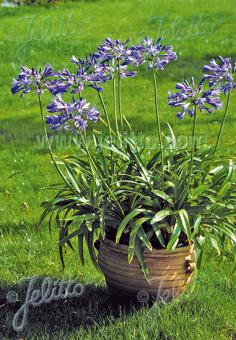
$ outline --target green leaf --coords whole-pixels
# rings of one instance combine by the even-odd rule
[[[82,265],[84,266],[84,259],[83,248],[84,234],[80,235],[78,235],[78,249],[80,260]]]
[[[93,263],[93,264],[98,271],[101,271],[101,269],[98,263],[97,258],[94,247],[93,239],[94,235],[94,233],[93,231],[91,232],[87,230],[85,234],[85,238],[87,245],[87,247],[89,251],[90,257]]]
[[[178,213],[180,217],[183,227],[184,230],[190,242],[191,240],[191,231],[189,219],[187,212],[185,209],[182,209],[178,211]]]
[[[223,186],[219,192],[217,196],[217,201],[222,198],[224,197],[231,187],[231,182],[226,182]]]
[[[162,228],[166,226],[163,224],[155,223],[151,225],[153,226],[152,227],[154,231],[157,238],[162,246],[165,247],[165,242],[163,237],[161,231]]]
[[[64,237],[61,237],[59,241],[59,245],[61,246],[68,242],[68,240],[69,240],[77,236],[82,235],[86,232],[87,229],[86,224],[82,224],[81,227],[70,234],[66,236],[64,234]]]
[[[216,250],[219,256],[221,253],[217,239],[212,236],[210,236],[210,239],[213,246]]]
[[[170,251],[175,249],[177,245],[179,240],[179,236],[181,232],[182,228],[180,227],[178,223],[176,223],[172,234],[170,239],[167,245],[167,250]]]
[[[64,270],[65,266],[63,254],[63,247],[64,246],[60,245],[60,240],[64,238],[65,236],[65,230],[63,227],[60,231],[59,236],[59,254],[62,265],[62,270]]]
[[[104,145],[99,145],[102,147],[109,150],[114,151],[112,152],[116,153],[124,158],[124,159],[129,160],[129,159],[128,155],[121,150],[119,149],[115,146],[114,145],[110,146]]]
[[[141,227],[138,232],[138,235],[143,244],[146,247],[150,250],[152,250],[152,246],[143,228]]]
[[[208,185],[204,184],[202,185],[198,185],[200,186],[191,189],[189,193],[192,200],[193,199],[197,199],[198,197],[199,196],[205,191],[209,188]]]
[[[101,209],[100,218],[100,225],[101,235],[104,239],[105,235],[105,227],[106,229],[105,220],[105,208],[104,205]]]
[[[196,266],[198,270],[200,269],[201,265],[203,252],[205,240],[205,237],[201,235],[198,239],[194,238],[193,240],[196,248]]]
[[[148,280],[148,278],[149,272],[146,264],[144,258],[144,249],[142,248],[142,244],[140,240],[140,239],[137,238],[135,245],[135,254],[137,257],[141,270],[143,273],[146,280]]]
[[[80,193],[80,189],[77,182],[75,178],[75,175],[67,163],[66,166],[66,171],[70,181],[77,193]]]
[[[171,124],[167,123],[171,136],[172,148],[175,149],[176,149],[177,145],[176,137],[175,136],[173,130],[170,125]]]
[[[133,259],[134,255],[134,251],[136,238],[138,232],[143,223],[150,219],[150,217],[144,217],[135,221],[132,225],[132,227],[130,233],[129,239],[128,256],[128,262],[131,263]]]
[[[86,214],[77,214],[66,218],[62,220],[67,221],[72,221],[76,220],[77,221],[92,220],[96,218],[96,214],[94,213],[90,213]]]
[[[221,166],[218,166],[210,171],[209,173],[211,174],[215,174],[222,170],[223,169],[223,165],[219,165]]]
[[[123,232],[125,228],[132,219],[139,214],[147,211],[144,209],[135,209],[129,213],[123,220],[120,225],[117,231],[116,238],[116,243],[118,243]]]
[[[163,191],[161,190],[153,190],[152,192],[159,197],[163,199],[169,203],[172,204],[174,204],[173,199]]]
[[[159,151],[156,153],[155,153],[151,160],[147,163],[146,168],[149,170],[153,167],[160,158],[161,152]]]
[[[153,224],[161,221],[167,217],[168,216],[172,215],[173,213],[174,212],[170,209],[164,209],[155,214],[150,223]]]
[[[201,220],[201,215],[198,215],[195,222],[193,227],[193,231],[191,236],[192,238],[196,236],[198,234],[200,226]]]

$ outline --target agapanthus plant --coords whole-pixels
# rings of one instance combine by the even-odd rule
[[[178,110],[177,116],[180,120],[188,115],[192,121],[192,148],[178,149],[172,129],[170,127],[171,143],[165,143],[161,129],[161,115],[158,109],[158,95],[157,90],[158,72],[163,71],[168,64],[177,59],[176,54],[171,46],[161,45],[161,39],[156,40],[146,37],[142,44],[130,45],[130,38],[123,42],[106,38],[94,53],[83,59],[73,56],[70,61],[75,69],[74,73],[67,68],[61,71],[53,71],[50,65],[39,71],[23,66],[17,79],[13,79],[12,90],[13,94],[21,91],[21,96],[32,91],[38,98],[43,126],[52,160],[63,181],[63,186],[54,199],[43,204],[44,210],[40,223],[50,214],[50,224],[54,221],[60,229],[59,236],[60,257],[64,266],[63,249],[66,245],[73,249],[72,239],[77,236],[80,259],[84,264],[83,245],[85,239],[93,262],[97,267],[97,260],[95,239],[105,238],[128,245],[128,259],[130,263],[136,255],[144,275],[148,279],[148,270],[144,258],[144,249],[165,248],[169,251],[187,244],[194,244],[200,262],[204,242],[208,237],[217,251],[223,248],[224,239],[228,238],[233,246],[233,254],[236,255],[235,212],[236,185],[233,179],[233,163],[224,157],[218,157],[216,153],[228,109],[231,90],[235,88],[235,66],[233,69],[229,58],[220,58],[221,64],[212,61],[209,66],[205,66],[201,80],[197,84],[193,79],[176,84],[176,93],[169,92],[169,105]],[[147,70],[152,72],[154,94],[154,104],[157,127],[158,147],[152,155],[133,140],[122,135],[124,122],[129,123],[122,111],[121,92],[121,82],[123,78],[132,78],[138,75],[138,70],[141,65],[147,65]],[[48,136],[47,124],[52,131],[67,131],[79,134],[82,142],[82,156],[72,156],[65,160],[63,171],[59,166],[54,156]],[[222,94],[227,93],[228,97],[217,141],[214,147],[198,148],[195,142],[197,117],[201,119],[201,114],[210,114],[223,108]],[[107,108],[102,96],[103,84],[111,81],[113,86],[113,113],[108,112]],[[104,145],[98,141],[97,132],[90,130],[97,121],[104,123],[109,133],[109,145]],[[105,117],[101,114],[97,103],[91,104],[85,98],[84,88],[95,90]],[[45,118],[41,97],[46,90],[54,97],[47,105],[47,113]],[[93,149],[88,147],[87,133],[91,133],[94,141]],[[115,119],[115,127],[111,123],[112,114]]]

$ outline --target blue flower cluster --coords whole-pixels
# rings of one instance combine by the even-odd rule
[[[148,64],[148,69],[164,70],[165,66],[171,62],[177,60],[177,56],[172,47],[170,46],[165,46],[160,44],[161,38],[157,39],[154,43],[153,39],[146,37],[142,45],[132,46],[127,52],[126,58],[127,62],[130,62],[137,66],[146,63]]]
[[[80,98],[78,101],[73,97],[73,103],[68,102],[68,103],[64,102],[60,94],[56,94],[52,102],[47,106],[47,112],[55,114],[51,116],[46,116],[46,123],[49,124],[51,129],[59,131],[64,130],[69,130],[75,132],[80,131],[84,131],[88,124],[88,120],[95,122],[99,119],[100,114],[94,105],[91,109],[90,104],[84,99]],[[56,115],[55,113],[60,113]]]
[[[51,65],[47,64],[42,71],[41,69],[38,71],[34,69],[35,68],[30,69],[25,66],[21,66],[21,71],[16,79],[13,79],[11,91],[12,90],[13,95],[19,92],[21,92],[21,96],[28,93],[32,90],[34,90],[38,94],[43,94],[44,90],[47,86],[46,87],[46,82],[48,78],[54,75],[53,72]]]
[[[72,73],[66,68],[61,71],[53,71],[51,65],[46,65],[44,69],[37,71],[34,69],[31,70],[23,66],[19,75],[12,83],[12,93],[22,92],[21,96],[33,90],[38,95],[43,94],[45,89],[49,90],[54,97],[53,101],[47,106],[47,111],[54,114],[46,117],[46,122],[52,130],[59,130],[84,131],[88,124],[88,119],[95,122],[99,119],[100,114],[95,106],[89,109],[90,105],[85,99],[81,98],[81,94],[87,86],[92,88],[98,92],[102,92],[104,83],[117,77],[124,78],[132,78],[136,76],[137,72],[134,68],[146,63],[148,64],[148,69],[163,70],[168,63],[177,59],[176,54],[171,47],[160,44],[161,38],[154,42],[151,38],[146,37],[142,44],[129,46],[130,38],[123,42],[119,40],[113,40],[107,37],[100,46],[98,46],[97,51],[83,59],[72,56],[70,62],[76,66],[76,72]],[[71,93],[73,102],[65,103],[60,95]],[[79,96],[78,100],[74,97]]]
[[[235,77],[236,71],[236,63],[235,63],[233,68],[232,65],[231,58],[224,58],[220,56],[219,55],[220,64],[216,64],[218,63],[213,59],[211,60],[209,65],[205,65],[203,68],[203,72],[208,72],[203,75],[203,79],[209,81],[209,86],[212,87],[216,87],[218,88],[226,94],[228,92],[232,89],[236,89],[236,81]]]
[[[191,83],[185,80],[183,83],[176,83],[176,89],[180,91],[176,93],[169,92],[168,100],[169,105],[175,107],[181,107],[181,111],[177,115],[178,119],[182,119],[186,113],[191,117],[193,116],[195,111],[195,107],[199,108],[201,112],[206,111],[209,113],[212,113],[214,109],[218,109],[222,108],[223,103],[221,102],[219,97],[220,93],[220,89],[211,89],[207,91],[203,91],[203,80],[195,87],[195,83],[194,78],[191,78]]]
[[[219,64],[213,59],[210,64],[203,67],[203,72],[205,72],[199,84],[195,87],[193,77],[190,84],[185,80],[183,84],[179,83],[176,84],[176,89],[180,91],[176,93],[169,92],[168,101],[169,105],[173,107],[181,107],[181,111],[176,115],[181,120],[187,112],[191,118],[194,114],[195,107],[199,108],[201,112],[204,111],[211,113],[216,109],[222,109],[223,104],[220,100],[220,95],[221,93],[225,94],[233,89],[236,89],[236,81],[235,77],[236,69],[236,64],[232,68],[231,58],[223,58],[219,56],[220,64]],[[206,82],[208,87],[204,92],[203,87]]]

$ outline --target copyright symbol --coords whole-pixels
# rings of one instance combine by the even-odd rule
[[[147,303],[149,300],[149,294],[148,292],[143,290],[143,291],[138,292],[137,296],[137,300],[141,303]]]
[[[14,291],[9,291],[6,296],[7,301],[11,303],[15,303],[13,302],[19,301],[18,298],[18,293]]]

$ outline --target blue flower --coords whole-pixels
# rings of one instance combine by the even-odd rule
[[[95,122],[99,119],[100,115],[100,112],[95,108],[97,107],[93,107],[89,110],[88,110],[86,114],[87,118]]]
[[[126,57],[127,62],[133,63],[134,65],[138,66],[145,63],[148,63],[148,69],[150,70],[154,68],[158,70],[162,70],[172,61],[177,60],[177,54],[173,51],[173,47],[160,44],[161,38],[158,39],[154,42],[150,37],[145,37],[143,44],[141,45],[134,46],[127,50]]]
[[[11,90],[13,94],[15,94],[22,91],[21,96],[22,96],[27,93],[28,93],[32,90],[34,90],[36,94],[42,94],[47,87],[47,83],[49,79],[49,77],[54,76],[54,74],[51,65],[47,64],[44,68],[37,71],[34,68],[30,69],[25,66],[21,66],[21,71],[16,79],[13,79],[12,83],[12,87]]]
[[[103,87],[99,84],[103,83],[112,78],[111,73],[111,69],[108,65],[100,63],[94,54],[84,59],[77,59],[74,55],[71,59],[71,62],[77,65],[76,73],[72,73],[67,69],[65,69],[61,72],[57,72],[57,78],[51,81],[48,88],[53,95],[59,94],[63,94],[69,91],[73,94],[80,93],[84,90],[85,87],[90,87],[94,89],[98,92],[103,92]]]
[[[213,59],[211,60],[209,65],[206,65],[203,67],[203,71],[208,73],[204,73],[203,78],[204,80],[208,80],[210,88],[211,87],[218,87],[225,94],[231,90],[232,89],[236,89],[236,81],[235,77],[236,69],[236,62],[234,68],[232,66],[231,58],[224,58],[220,56],[219,57],[220,62],[219,64]]]
[[[103,42],[103,44],[98,47],[98,52],[96,55],[98,58],[104,62],[115,59],[123,60],[125,54],[126,48],[127,43],[131,40],[129,39],[128,39],[124,42],[119,41],[121,40],[113,40],[109,38],[106,38]]]
[[[67,128],[67,123],[70,118],[66,113],[62,113],[58,115],[48,116],[45,117],[46,124],[48,124],[49,125],[51,130],[62,131],[63,129],[66,130]]]
[[[133,70],[128,69],[130,63],[136,66],[135,59],[133,62],[133,57],[131,51],[134,47],[128,47],[127,45],[131,39],[128,39],[124,42],[117,40],[113,40],[109,38],[106,38],[103,43],[103,44],[98,47],[98,52],[94,54],[94,55],[98,62],[97,65],[98,68],[104,68],[106,69],[101,69],[101,73],[97,75],[100,76],[105,73],[106,73],[105,79],[108,80],[113,79],[119,75],[122,78],[132,78],[136,76],[137,72]]]
[[[57,131],[65,130],[69,130],[73,132],[84,131],[88,124],[88,119],[96,123],[100,116],[100,112],[94,106],[90,108],[90,105],[85,99],[81,98],[77,101],[74,97],[72,102],[65,102],[62,98],[60,94],[57,94],[52,101],[47,107],[47,111],[51,113],[59,113],[58,115],[46,116],[46,123],[49,124],[50,128]]]
[[[211,89],[207,91],[203,91],[203,79],[196,88],[195,85],[194,78],[191,78],[191,85],[186,80],[182,83],[176,83],[176,89],[180,91],[175,93],[169,92],[168,100],[168,104],[173,107],[180,107],[181,111],[177,115],[178,119],[182,119],[186,113],[191,117],[194,115],[195,106],[199,108],[201,112],[206,111],[211,114],[215,109],[221,109],[223,104],[220,100],[219,96],[220,96],[220,89]]]
[[[74,119],[75,123],[73,128],[72,131],[75,132],[78,130],[85,131],[88,124],[86,120],[79,116],[75,116]]]
[[[150,69],[154,68],[158,70],[163,70],[167,64],[171,61],[173,61],[177,60],[177,56],[175,52],[173,51],[173,47],[171,46],[165,46],[161,44],[160,45],[161,38],[157,39],[154,43],[151,38],[147,37],[144,40],[144,41],[143,45],[145,49],[145,58],[144,58],[148,63],[148,68]]]

